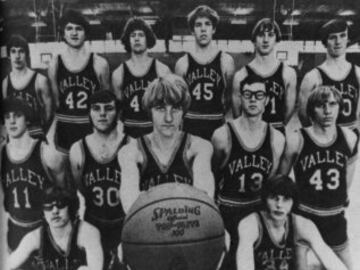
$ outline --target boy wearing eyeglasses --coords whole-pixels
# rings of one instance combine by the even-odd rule
[[[213,167],[217,182],[217,201],[227,230],[231,239],[229,252],[224,261],[223,269],[235,269],[235,255],[238,242],[238,238],[237,227],[240,220],[251,212],[258,210],[261,203],[260,195],[263,181],[276,173],[279,163],[280,158],[284,149],[285,139],[282,133],[272,127],[266,122],[261,120],[266,106],[269,101],[269,94],[266,89],[264,81],[254,76],[248,76],[243,82],[240,89],[239,97],[241,109],[241,115],[237,118],[227,123],[215,131],[212,140],[214,148]]]

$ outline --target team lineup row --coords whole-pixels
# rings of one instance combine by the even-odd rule
[[[225,269],[306,269],[306,253],[310,245],[327,269],[352,269],[344,213],[357,155],[359,107],[359,69],[345,59],[348,29],[344,21],[332,20],[321,28],[321,39],[327,50],[326,61],[306,74],[300,85],[299,116],[304,128],[285,132],[285,127],[294,113],[297,96],[296,71],[276,59],[274,49],[282,34],[276,22],[266,18],[259,21],[253,29],[252,39],[255,49],[255,57],[250,63],[235,73],[232,56],[216,49],[211,42],[219,18],[214,10],[206,6],[199,6],[188,15],[188,22],[195,39],[195,53],[187,53],[176,62],[174,76],[166,65],[148,56],[148,51],[155,43],[155,37],[148,25],[139,18],[129,19],[121,39],[130,58],[113,72],[110,83],[109,67],[105,59],[88,51],[84,45],[89,23],[75,11],[68,11],[60,21],[66,48],[49,66],[48,79],[27,67],[28,45],[22,37],[14,36],[7,45],[12,70],[2,83],[4,125],[7,139],[1,153],[1,179],[5,196],[5,209],[9,215],[7,240],[10,251],[10,268],[39,269],[114,269],[122,268],[118,255],[123,217],[140,193],[162,183],[175,182],[193,185],[216,200],[230,238],[229,249],[220,268]],[[79,190],[85,201],[84,221],[76,220],[76,201],[67,190]],[[269,185],[264,200],[265,208],[261,207],[262,185]],[[296,186],[287,176],[293,168]],[[295,214],[289,215],[293,204],[297,205]],[[308,245],[297,245],[298,240],[304,240]],[[232,114],[225,123],[225,113]],[[61,188],[50,188],[54,183]],[[295,188],[300,191],[297,199]],[[37,256],[29,256],[37,250]]]

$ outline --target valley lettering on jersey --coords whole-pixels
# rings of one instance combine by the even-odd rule
[[[198,68],[194,71],[186,75],[186,82],[190,85],[195,81],[203,78],[208,79],[212,82],[213,82],[215,86],[218,86],[220,83],[222,79],[222,77],[216,70],[211,68],[204,67],[202,68]]]
[[[125,97],[129,98],[135,93],[140,91],[144,91],[146,88],[151,82],[151,81],[140,79],[142,80],[138,80],[134,81],[128,85],[123,89],[123,94],[124,92]]]
[[[82,76],[77,75],[73,75],[65,78],[60,81],[59,86],[59,90],[63,93],[64,93],[66,89],[73,88],[77,88],[84,89],[91,92],[92,93],[96,90],[97,86],[96,82],[92,79]]]
[[[305,171],[319,164],[334,164],[343,168],[347,165],[346,164],[348,157],[344,155],[345,154],[337,151],[324,150],[326,151],[317,151],[311,154],[309,154],[305,156],[301,159],[299,161],[301,165],[302,170]]]
[[[238,159],[236,159],[229,163],[227,166],[229,168],[229,172],[233,175],[239,171],[241,171],[248,168],[256,168],[260,169],[266,173],[269,174],[272,168],[272,163],[267,157],[263,156],[256,155],[252,154],[254,155],[245,155]]]
[[[96,183],[105,181],[114,182],[119,185],[120,185],[121,181],[121,171],[113,168],[108,167],[104,170],[96,169],[97,170],[88,173],[84,175],[84,180],[85,186],[90,186],[96,184]]]
[[[15,168],[17,169],[12,169],[5,174],[5,179],[1,181],[5,182],[6,187],[8,187],[12,184],[19,182],[25,182],[33,186],[40,187],[38,188],[43,189],[43,185],[45,181],[45,177],[29,169],[19,168]]]

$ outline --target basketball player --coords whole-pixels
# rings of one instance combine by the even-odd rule
[[[308,126],[311,122],[308,115],[306,115],[306,106],[308,97],[313,90],[320,85],[326,85],[333,86],[342,94],[343,106],[338,118],[338,123],[342,126],[359,129],[359,122],[360,108],[359,103],[360,75],[360,71],[359,67],[351,63],[346,60],[346,49],[349,42],[348,31],[349,29],[345,20],[336,19],[329,22],[322,26],[320,33],[321,40],[327,51],[326,55],[326,59],[323,63],[306,74],[301,84],[299,97],[300,105],[299,117],[303,125]]]
[[[105,59],[93,53],[89,52],[85,45],[85,40],[89,30],[89,24],[81,14],[76,11],[70,10],[60,19],[60,26],[65,43],[65,50],[55,57],[49,67],[49,76],[54,95],[56,106],[56,121],[54,121],[52,132],[48,137],[53,137],[52,133],[56,134],[54,138],[57,149],[67,155],[70,147],[73,143],[91,132],[91,127],[88,116],[88,98],[95,92],[100,90],[109,89],[109,66]]]
[[[148,52],[156,43],[156,37],[148,24],[143,19],[135,17],[128,20],[125,26],[121,40],[127,52],[130,53],[130,59],[120,65],[112,74],[112,85],[119,100],[124,103],[123,115],[125,127],[125,133],[135,138],[146,134],[152,132],[152,125],[151,120],[142,106],[141,101],[147,86],[156,78],[170,72],[169,68],[164,64],[157,60],[149,56]]]
[[[217,186],[218,190],[217,199],[221,213],[223,217],[225,226],[230,235],[230,249],[224,261],[222,269],[235,269],[235,258],[238,241],[237,227],[240,220],[251,212],[257,210],[261,202],[260,195],[262,185],[264,180],[273,175],[277,171],[281,155],[284,149],[285,139],[282,133],[272,127],[266,122],[262,120],[262,116],[269,101],[269,92],[266,88],[265,83],[256,76],[246,76],[240,92],[240,104],[242,112],[240,116],[224,125],[215,131],[212,140],[214,148],[213,166],[218,184]]]
[[[176,75],[169,74],[164,77],[157,78],[150,84],[143,97],[143,106],[150,116],[153,123],[153,132],[137,139],[133,139],[125,146],[120,151],[118,156],[121,169],[121,175],[122,183],[120,189],[120,197],[126,213],[140,193],[147,190],[152,187],[164,183],[174,182],[192,185],[206,192],[212,199],[214,195],[214,179],[211,170],[211,158],[213,151],[210,142],[182,131],[180,129],[183,119],[184,114],[186,113],[190,103],[190,97],[186,83],[182,78]]]
[[[121,182],[121,173],[117,158],[117,154],[119,150],[127,141],[127,136],[122,132],[123,126],[117,128],[117,116],[121,107],[115,96],[111,91],[101,91],[92,95],[89,100],[90,112],[90,121],[93,127],[93,132],[72,145],[69,156],[72,170],[77,189],[81,192],[85,200],[85,213],[84,220],[90,223],[99,229],[101,236],[102,245],[104,249],[104,269],[116,269],[117,251],[120,242],[122,225],[124,214],[121,204],[118,192]],[[119,121],[118,125],[123,125]]]
[[[297,132],[287,134],[287,145],[280,169],[281,173],[287,174],[293,168],[296,182],[299,188],[299,213],[313,221],[317,226],[324,240],[336,253],[349,269],[352,269],[347,233],[347,228],[344,210],[348,197],[348,191],[351,185],[356,164],[357,152],[357,137],[354,132],[347,128],[336,125],[337,118],[341,112],[342,106],[341,93],[333,87],[327,86],[320,86],[311,92],[307,103],[306,110],[312,125]],[[301,261],[306,262],[305,257]]]
[[[241,221],[238,227],[238,231],[240,240],[237,252],[237,270],[296,269],[296,247],[298,241],[305,241],[316,254],[327,270],[334,270],[347,269],[328,246],[324,242],[317,228],[312,221],[301,216],[292,213],[292,209],[296,207],[297,197],[297,192],[295,183],[289,177],[281,175],[277,175],[265,181],[262,191],[262,202],[264,209],[250,214]]]
[[[29,131],[30,135],[34,137],[39,137],[43,138],[45,136],[44,129],[47,131],[48,128],[53,115],[53,109],[52,96],[49,87],[48,79],[43,75],[30,68],[28,62],[30,58],[29,51],[29,47],[27,42],[21,35],[12,35],[7,45],[7,52],[9,56],[11,65],[11,72],[6,76],[2,82],[2,97],[16,97],[25,100],[30,107],[31,105],[33,118],[30,122]]]
[[[52,146],[38,139],[32,138],[29,134],[28,126],[32,111],[31,107],[23,100],[12,97],[4,99],[2,103],[2,109],[6,131],[8,135],[8,142],[1,146],[0,152],[1,166],[1,182],[3,189],[5,210],[9,214],[7,240],[9,250],[11,251],[15,249],[24,235],[31,230],[39,226],[41,222],[42,211],[41,210],[41,202],[45,189],[49,186],[55,184],[63,186],[66,184],[64,178],[64,171],[59,160],[62,156]]]
[[[281,32],[277,23],[269,18],[263,18],[255,25],[252,31],[252,40],[255,50],[255,58],[248,64],[235,73],[233,84],[233,112],[236,117],[240,115],[241,108],[240,103],[240,96],[239,92],[244,80],[247,76],[254,76],[258,77],[265,82],[266,88],[269,93],[269,101],[265,109],[263,116],[264,121],[271,123],[276,128],[284,132],[284,128],[291,118],[295,107],[296,97],[296,74],[295,70],[284,63],[277,60],[275,48],[277,43],[281,40]]]
[[[77,214],[79,203],[76,193],[71,193],[64,189],[57,187],[52,187],[46,190],[44,201],[42,205],[44,219],[42,226],[30,232],[24,237],[19,246],[9,257],[9,269],[15,269],[21,266],[27,260],[31,258],[34,269],[61,270],[61,269],[76,270],[101,270],[103,265],[103,254],[100,241],[100,235],[97,229],[85,221],[79,220]]]
[[[188,25],[195,39],[195,46],[194,51],[185,55],[178,60],[175,67],[175,73],[183,77],[188,84],[191,97],[191,104],[188,113],[185,115],[184,126],[185,131],[204,138],[210,141],[213,131],[224,123],[224,115],[227,111],[230,98],[230,91],[232,78],[234,71],[234,62],[231,56],[224,52],[219,51],[212,42],[219,19],[217,12],[204,4],[194,9],[188,16]]]

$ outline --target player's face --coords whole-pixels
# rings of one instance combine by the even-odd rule
[[[18,111],[13,111],[15,112],[9,112],[4,115],[5,127],[8,135],[12,138],[19,138],[24,134],[27,129],[27,124],[25,116],[22,112]]]
[[[10,54],[11,67],[14,69],[20,70],[26,67],[27,63],[26,62],[26,54],[25,50],[21,47],[11,47],[9,52]]]
[[[130,43],[131,51],[136,54],[140,54],[146,51],[147,49],[147,45],[145,32],[142,30],[135,30],[130,33]]]
[[[65,41],[69,46],[74,48],[78,48],[82,47],[85,41],[86,36],[84,27],[80,25],[72,23],[70,23],[70,22],[66,24],[64,30],[64,37]]]
[[[266,201],[267,207],[270,217],[274,220],[285,220],[290,212],[293,205],[293,199],[282,195],[275,195],[271,194],[267,197]]]
[[[206,17],[199,17],[195,20],[194,24],[193,33],[197,44],[201,47],[205,47],[209,45],[215,32],[215,29],[210,19]]]
[[[269,55],[274,50],[276,43],[276,34],[273,30],[271,31],[265,31],[261,32],[256,36],[254,44],[256,52],[260,54],[261,55]]]
[[[326,102],[318,106],[315,106],[314,111],[314,120],[313,118],[314,123],[322,127],[328,127],[333,126],[337,123],[336,122],[339,112],[339,104],[334,97],[332,93],[327,100],[326,101]]]
[[[55,201],[53,202],[48,204],[44,204],[43,207],[43,211],[46,222],[48,223],[50,227],[55,228],[59,228],[63,227],[69,223],[70,221],[69,209],[67,205],[66,205],[61,202]]]
[[[182,121],[183,115],[183,111],[181,107],[170,105],[159,105],[151,109],[153,125],[154,131],[166,137],[170,137],[174,135],[180,128]]]
[[[92,122],[94,128],[99,132],[103,133],[107,133],[113,129],[114,125],[114,121],[116,121],[117,115],[115,100],[110,102],[104,103],[95,103],[91,105],[90,110],[90,115]]]
[[[241,107],[244,114],[248,116],[257,116],[262,114],[268,101],[268,98],[266,94],[265,85],[264,83],[255,83],[251,84],[245,84],[240,94],[241,100]]]
[[[345,54],[348,42],[348,30],[344,30],[346,31],[335,33],[330,33],[327,40],[327,50],[329,55],[333,57],[338,57]]]

